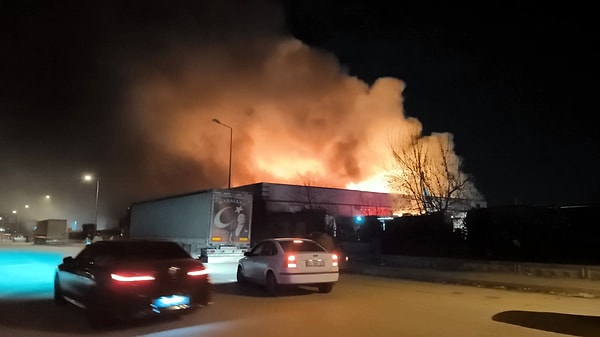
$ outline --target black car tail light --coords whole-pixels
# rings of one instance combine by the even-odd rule
[[[208,275],[208,270],[203,266],[201,266],[196,268],[188,270],[187,275],[193,277]]]
[[[123,283],[132,282],[146,282],[155,280],[155,276],[150,273],[123,272],[120,272],[116,273],[111,273],[111,279],[118,282],[125,282]]]

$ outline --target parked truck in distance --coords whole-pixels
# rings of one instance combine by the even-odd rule
[[[36,226],[34,230],[33,244],[57,244],[66,243],[68,240],[67,219],[48,219],[44,220],[38,221]]]
[[[128,237],[136,239],[167,239],[177,242],[194,257],[208,263],[237,262],[250,247],[252,210],[252,194],[245,192],[211,189],[203,191],[181,195],[171,196],[159,199],[137,202],[130,205]]]

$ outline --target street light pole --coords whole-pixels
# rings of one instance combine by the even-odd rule
[[[96,186],[95,205],[95,219],[94,223],[97,229],[98,225],[97,221],[98,219],[98,207],[99,193],[100,179],[98,178],[96,178]]]
[[[16,220],[16,230],[14,229],[12,230],[16,233],[13,234],[18,235],[20,232],[20,224],[19,215],[17,211],[18,210],[13,210],[12,213],[15,214]]]
[[[97,176],[95,179],[96,180],[96,184],[95,203],[95,213],[94,224],[97,228],[98,225],[97,223],[98,215],[98,208],[99,192],[100,180]],[[90,181],[94,179],[95,178],[91,175],[87,174],[84,176],[84,180],[86,181]]]
[[[212,122],[216,123],[228,128],[230,132],[229,149],[229,160],[228,181],[228,189],[232,188],[231,187],[231,180],[232,160],[232,127],[223,123],[219,120],[213,117]]]

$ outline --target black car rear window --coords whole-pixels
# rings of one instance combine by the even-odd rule
[[[279,241],[282,248],[285,252],[326,252],[326,250],[321,246],[314,242],[301,240],[287,240],[285,241]]]
[[[162,259],[171,259],[190,258],[190,256],[182,247],[175,243],[169,242],[115,242],[115,243],[98,246],[96,256],[114,257],[124,259],[149,259],[153,260]]]

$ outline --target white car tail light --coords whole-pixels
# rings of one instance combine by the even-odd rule
[[[289,255],[286,260],[285,267],[290,268],[296,268],[297,266],[296,261],[296,257],[293,255]]]
[[[338,265],[338,258],[337,254],[332,254],[332,266],[337,267]]]

